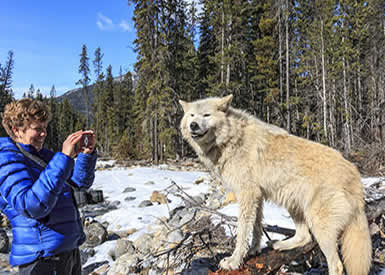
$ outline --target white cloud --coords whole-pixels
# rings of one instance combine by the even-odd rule
[[[119,24],[115,24],[112,19],[106,16],[101,13],[98,13],[97,16],[97,20],[96,24],[101,31],[109,31],[121,29],[119,30],[126,32],[131,32],[133,28],[132,27],[129,21],[122,19]]]
[[[103,31],[107,30],[111,30],[114,29],[115,26],[113,22],[110,18],[106,16],[101,13],[98,13],[98,18],[96,23],[99,29]]]
[[[119,23],[120,28],[124,31],[129,32],[132,30],[131,25],[125,20],[121,20],[120,25]]]

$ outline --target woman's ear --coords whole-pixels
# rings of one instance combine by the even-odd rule
[[[16,138],[20,138],[20,131],[22,131],[18,128],[14,126],[12,126],[12,131],[14,135]]]

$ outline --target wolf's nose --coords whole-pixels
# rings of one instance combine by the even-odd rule
[[[194,122],[193,121],[190,125],[190,129],[194,131],[199,130],[200,129],[198,123]]]

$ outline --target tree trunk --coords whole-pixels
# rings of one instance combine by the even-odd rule
[[[231,45],[232,41],[232,16],[230,16],[229,28],[230,28],[229,36],[228,49],[230,50]],[[226,82],[226,86],[227,90],[229,88],[230,78],[230,65],[229,61],[227,65]]]
[[[224,11],[222,11],[222,22],[221,43],[221,73],[220,71],[221,77],[221,84],[225,83],[224,82],[224,38],[225,40],[224,36],[225,24]]]
[[[359,64],[357,72],[357,81],[358,99],[359,113],[362,114],[363,112],[363,105],[362,92],[362,88],[361,71],[361,60],[359,56],[358,59],[358,64]]]
[[[289,71],[290,67],[289,52],[289,4],[288,0],[286,0],[286,20],[285,24],[286,36],[286,94],[287,114],[287,129],[290,133],[291,125],[291,116],[290,97],[290,81],[289,76],[290,78]]]
[[[351,151],[351,139],[350,124],[350,120],[349,103],[348,93],[347,82],[346,69],[345,56],[343,56],[343,87],[344,107],[345,116],[344,120],[345,140],[345,152],[346,154]]]
[[[324,23],[322,19],[321,20],[321,52],[322,72],[322,77],[323,101],[323,119],[324,135],[327,140],[328,140],[327,123],[327,105],[326,86],[326,77],[325,60],[324,41],[323,32],[324,34]]]
[[[156,112],[153,122],[153,130],[154,140],[153,149],[154,153],[153,160],[156,165],[159,163],[159,147],[158,130],[158,115]]]
[[[86,114],[86,129],[89,129],[89,98],[88,87],[86,86],[83,87],[84,91],[85,100]]]
[[[282,47],[282,34],[281,19],[281,15],[282,5],[280,4],[279,6],[278,23],[279,45],[279,73],[280,97],[280,101],[279,101],[282,105],[283,101],[283,66]]]
[[[330,108],[329,112],[330,118],[330,135],[329,133],[330,139],[330,144],[333,148],[334,147],[336,146],[335,142],[336,136],[335,136],[337,131],[336,130],[336,121],[335,117],[336,111],[336,90],[335,81],[333,81],[330,98],[329,103],[330,101]]]

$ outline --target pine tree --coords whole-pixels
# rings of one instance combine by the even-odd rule
[[[50,97],[48,100],[49,107],[51,112],[52,118],[47,128],[47,136],[45,142],[45,146],[49,149],[53,151],[61,151],[61,145],[59,142],[59,109],[58,111],[59,103],[57,103],[55,97],[56,91],[54,86],[53,85],[50,93]]]
[[[14,55],[13,51],[9,51],[7,60],[3,66],[2,67],[0,62],[0,92],[3,93],[7,92],[8,93],[12,94],[11,85],[12,87],[12,78],[14,66]]]
[[[102,131],[101,125],[102,125],[101,121],[104,114],[103,113],[102,96],[104,76],[103,71],[103,64],[102,59],[105,55],[101,53],[101,50],[99,46],[95,51],[95,56],[93,61],[95,77],[96,81],[93,90],[94,97],[95,99],[94,101],[92,111],[93,109],[94,127],[96,136],[99,137]]]
[[[120,111],[118,114],[119,119],[117,136],[118,142],[114,149],[114,157],[118,159],[136,158],[136,154],[134,148],[135,129],[133,113],[134,99],[132,75],[130,71],[120,78],[122,78],[121,82],[119,86],[118,101]]]
[[[56,96],[56,89],[54,84],[51,88],[50,93],[50,98],[55,98]]]
[[[272,4],[270,0],[265,1],[254,1],[251,5],[251,10],[250,18],[252,18],[249,33],[251,39],[251,48],[247,51],[248,63],[248,67],[254,72],[250,76],[248,87],[251,87],[248,98],[249,102],[249,110],[260,118],[264,119],[270,123],[275,123],[279,125],[282,120],[281,111],[278,84],[278,61],[276,58],[278,45],[274,31],[277,24],[276,16],[272,12]]]
[[[35,99],[39,100],[40,101],[44,100],[43,99],[43,95],[41,91],[39,90],[41,89],[37,89],[36,91],[36,95]]]
[[[4,65],[0,65],[0,114],[3,112],[5,105],[12,101],[13,100],[12,83],[12,77],[14,65],[13,51],[9,51],[8,56],[8,58]],[[0,137],[3,136],[7,136],[6,132],[5,131],[1,125],[0,128]],[[0,117],[0,126],[2,119],[0,115]]]
[[[117,110],[115,109],[114,100],[114,83],[112,73],[112,65],[108,65],[106,72],[106,78],[103,91],[102,91],[100,104],[102,108],[102,113],[104,114],[104,118],[101,122],[102,131],[100,133],[100,137],[102,149],[104,154],[110,155],[111,153],[112,144],[114,143],[114,133],[116,121],[115,119]]]
[[[78,72],[81,74],[82,78],[77,81],[75,85],[81,85],[82,87],[85,99],[86,115],[86,128],[88,129],[90,124],[89,113],[89,87],[90,79],[89,74],[90,76],[89,62],[89,58],[87,54],[87,48],[85,44],[83,44],[82,48],[82,52],[80,55],[80,63]]]
[[[185,100],[190,101],[198,98],[202,98],[206,96],[208,92],[210,80],[210,75],[215,69],[215,65],[212,61],[210,57],[214,56],[217,43],[214,37],[214,31],[211,23],[212,9],[211,2],[201,0],[202,10],[201,15],[199,19],[200,33],[200,37],[198,50],[197,54],[198,62],[198,81],[197,86],[198,96],[186,97]]]
[[[29,98],[34,98],[35,96],[35,89],[33,84],[31,84],[27,94],[28,99]]]

